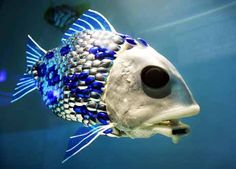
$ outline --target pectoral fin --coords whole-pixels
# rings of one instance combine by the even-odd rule
[[[99,125],[101,126],[83,127],[79,128],[78,132],[73,136],[71,136],[69,141],[67,149],[65,155],[64,160],[61,162],[63,163],[65,162],[73,156],[75,155],[88,146],[100,135],[105,131],[112,127],[109,125]]]

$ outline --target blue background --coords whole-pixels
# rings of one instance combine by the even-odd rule
[[[118,32],[126,33],[136,37],[141,37],[148,41],[151,45],[172,62],[182,74],[201,107],[200,115],[183,120],[192,126],[192,132],[189,136],[182,139],[179,144],[175,145],[166,137],[158,135],[148,139],[131,139],[125,138],[117,139],[105,137],[101,137],[86,149],[63,165],[61,163],[69,136],[75,132],[79,124],[62,120],[51,113],[42,102],[42,98],[38,92],[33,92],[14,104],[7,104],[10,95],[21,74],[25,71],[25,43],[28,32],[44,49],[49,49],[59,45],[62,32],[47,24],[43,18],[43,14],[49,6],[49,1],[45,0],[38,1],[32,0],[0,0],[0,69],[6,69],[8,76],[5,82],[0,83],[0,169],[23,169],[27,168],[38,169],[52,169],[56,168],[69,169],[112,169],[122,168],[149,169],[157,168],[162,169],[196,169],[218,169],[226,168],[231,169],[236,168],[236,149],[235,145],[236,141],[236,102],[236,72],[236,1],[229,0],[114,0],[88,1],[92,9],[102,12],[114,26]],[[76,0],[61,1],[57,0],[57,4],[66,3],[76,6],[86,1]]]

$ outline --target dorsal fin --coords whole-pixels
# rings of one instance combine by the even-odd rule
[[[70,28],[65,32],[61,40],[63,43],[70,37],[74,34],[78,32],[80,32],[86,30],[104,30],[114,32],[116,32],[112,25],[109,22],[103,15],[96,11],[89,9],[83,14],[81,16],[76,22],[72,24]]]

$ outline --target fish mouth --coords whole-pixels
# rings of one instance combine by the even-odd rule
[[[173,143],[178,143],[181,137],[184,136],[188,135],[190,131],[190,127],[186,124],[182,122],[181,121],[182,118],[189,117],[195,115],[199,112],[200,109],[198,105],[196,104],[186,108],[180,112],[179,112],[175,110],[165,114],[165,116],[160,116],[153,119],[151,119],[151,121],[155,120],[157,122],[153,123],[148,122],[151,124],[152,131],[158,134],[161,134],[168,137],[172,138]]]
[[[161,134],[168,137],[172,138],[173,143],[178,143],[180,138],[189,134],[190,130],[188,125],[181,122],[180,119],[172,119],[168,120],[164,120],[157,123],[152,126],[152,131],[154,131],[156,133]]]

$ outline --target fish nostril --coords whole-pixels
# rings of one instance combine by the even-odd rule
[[[167,72],[162,68],[155,66],[147,66],[142,70],[141,75],[142,82],[149,87],[157,89],[163,87],[169,82],[170,78]]]

